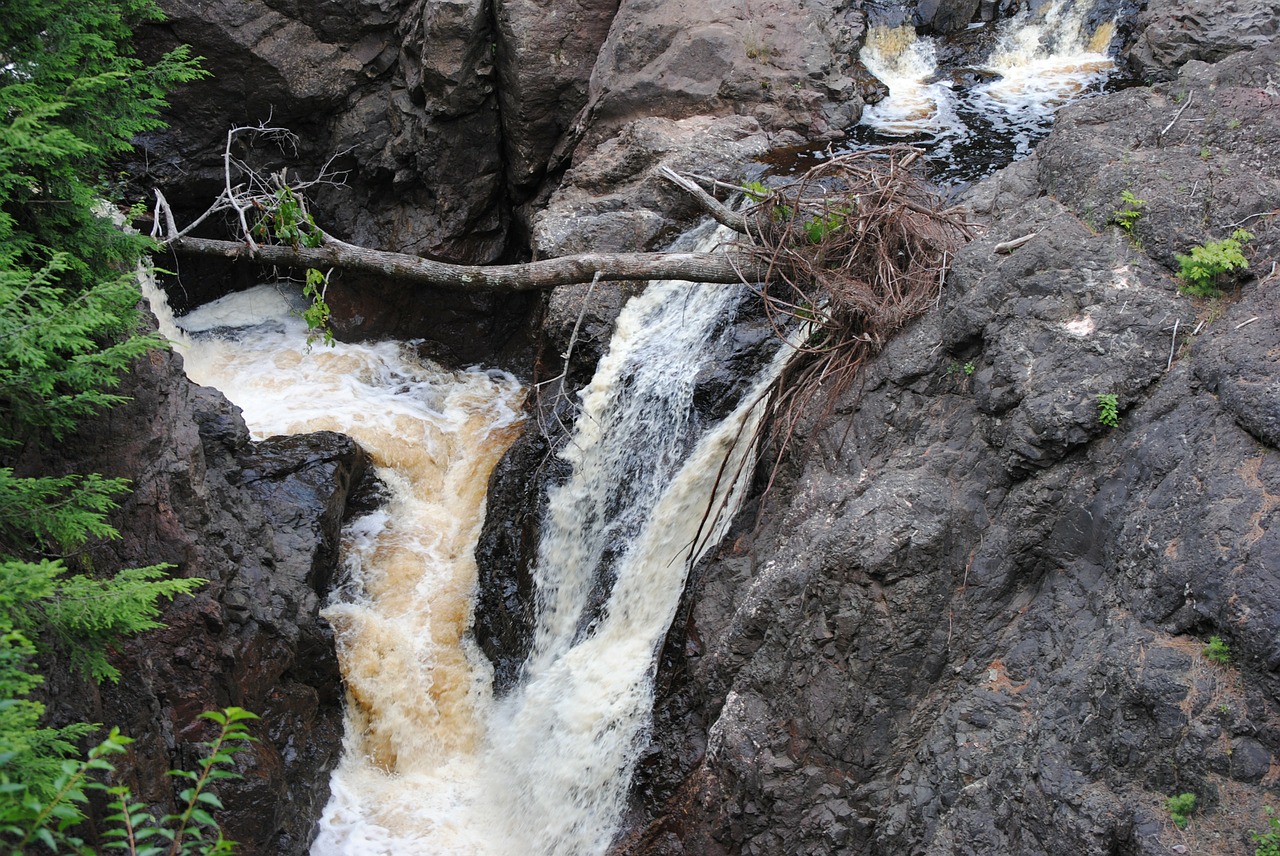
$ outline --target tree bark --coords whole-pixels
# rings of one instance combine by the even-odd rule
[[[551,289],[558,286],[591,282],[595,278],[617,281],[674,280],[714,283],[761,282],[768,274],[767,266],[751,255],[729,247],[721,251],[697,253],[591,253],[512,265],[477,266],[448,264],[411,255],[368,249],[330,238],[319,248],[265,245],[252,248],[244,243],[182,236],[166,243],[176,253],[219,256],[284,267],[346,270],[383,275],[402,282],[456,289],[517,292]]]

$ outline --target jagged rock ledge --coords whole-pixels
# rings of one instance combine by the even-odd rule
[[[235,704],[263,717],[252,729],[260,740],[237,756],[236,770],[245,778],[223,790],[225,833],[245,856],[305,853],[328,795],[328,773],[337,761],[342,735],[342,687],[330,626],[317,614],[337,574],[339,528],[345,516],[366,505],[376,486],[366,454],[350,438],[329,432],[252,442],[237,409],[216,391],[187,381],[178,356],[159,350],[139,361],[120,388],[131,400],[104,413],[62,444],[58,461],[42,460],[42,468],[129,477],[134,491],[110,517],[122,538],[92,547],[91,566],[101,572],[162,562],[174,563],[176,574],[209,580],[193,597],[180,597],[162,612],[166,627],[125,643],[111,658],[125,676],[119,684],[95,686],[47,671],[49,712],[54,722],[89,721],[114,724],[136,741],[119,767],[138,800],[165,813],[173,813],[178,786],[166,771],[192,767],[209,735],[200,712]]]

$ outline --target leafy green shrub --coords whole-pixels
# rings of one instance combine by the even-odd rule
[[[1230,663],[1231,657],[1229,645],[1218,636],[1210,636],[1209,642],[1202,650],[1203,656],[1221,665],[1226,665]]]
[[[108,775],[115,770],[107,756],[125,753],[132,740],[115,729],[81,761],[63,760],[51,794],[36,793],[10,777],[7,765],[0,758],[0,839],[17,854],[38,840],[55,853],[90,854],[94,852],[73,832],[84,816],[81,807],[88,803],[88,791],[105,791],[110,798],[109,808],[118,809],[107,818],[107,846],[135,856],[196,856],[212,856],[232,853],[233,842],[226,840],[209,809],[222,809],[222,803],[209,787],[218,780],[240,777],[225,769],[233,763],[236,749],[256,739],[248,733],[248,722],[258,717],[235,706],[202,714],[220,727],[216,737],[204,745],[206,751],[194,770],[171,770],[170,775],[193,782],[179,793],[180,812],[155,819],[142,804],[135,802],[128,786],[109,787],[93,779],[94,774]]]
[[[1195,809],[1197,799],[1195,793],[1183,793],[1167,799],[1165,803],[1166,810],[1170,813],[1171,818],[1177,827],[1181,828],[1185,827],[1188,821],[1188,817]]]
[[[1111,393],[1097,394],[1098,412],[1098,420],[1102,425],[1113,428],[1118,426],[1119,419],[1118,414],[1118,395]]]
[[[1213,297],[1220,293],[1220,284],[1229,273],[1246,270],[1249,265],[1242,252],[1242,245],[1254,237],[1250,232],[1237,228],[1229,238],[1194,247],[1189,255],[1175,255],[1180,266],[1179,277],[1183,281],[1179,288],[1183,293],[1200,297]]]
[[[1280,818],[1277,818],[1273,809],[1268,805],[1266,809],[1267,819],[1267,828],[1263,833],[1256,830],[1250,830],[1250,838],[1252,843],[1257,845],[1254,856],[1280,856]]]

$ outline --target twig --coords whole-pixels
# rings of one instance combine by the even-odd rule
[[[1194,95],[1194,91],[1190,91],[1188,96],[1181,109],[1176,114],[1169,124],[1163,128],[1158,136],[1162,137],[1174,126],[1183,113],[1190,105]]]
[[[1227,230],[1237,228],[1242,226],[1254,218],[1280,215],[1280,208],[1268,211],[1260,212],[1249,215],[1236,222],[1220,227],[1223,231]]]
[[[1181,319],[1176,319],[1173,329],[1170,352],[1166,368],[1167,372],[1171,367],[1176,348],[1177,337],[1177,333]]]
[[[1259,320],[1259,316],[1255,316],[1237,325],[1234,329],[1237,330],[1242,329],[1242,328]]]
[[[993,248],[993,253],[1004,254],[1009,254],[1029,242],[1038,235],[1038,232],[1034,232],[1015,239],[999,243]]]
[[[664,164],[658,169],[659,174],[693,196],[703,209],[718,222],[739,233],[747,234],[746,218],[742,214],[732,211],[722,204],[690,179],[680,175]]]

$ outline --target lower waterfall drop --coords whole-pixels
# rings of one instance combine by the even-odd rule
[[[436,856],[587,856],[604,852],[618,830],[633,768],[651,715],[656,654],[679,603],[688,567],[721,539],[752,477],[752,438],[763,415],[763,392],[785,363],[782,347],[729,414],[708,425],[693,406],[697,379],[716,359],[715,343],[727,340],[745,288],[656,282],[625,306],[610,347],[583,396],[573,435],[561,453],[571,466],[570,478],[551,493],[535,570],[538,595],[533,647],[518,682],[502,700],[492,697],[491,669],[469,636],[476,583],[474,554],[489,471],[519,428],[521,390],[512,378],[499,372],[448,372],[417,362],[396,343],[305,349],[305,330],[291,299],[266,286],[200,308],[163,332],[178,341],[193,380],[220,388],[241,408],[255,436],[327,429],[348,432],[369,450],[391,495],[384,508],[347,526],[343,550],[351,582],[324,614],[333,624],[348,694],[346,736],[312,856]]]
[[[607,849],[620,821],[626,792],[653,702],[653,675],[658,648],[676,611],[688,568],[722,537],[751,477],[752,435],[763,414],[761,395],[785,362],[782,349],[729,416],[715,426],[703,426],[693,413],[694,385],[700,371],[717,357],[710,345],[727,331],[728,320],[745,293],[741,288],[660,283],[626,305],[611,345],[584,395],[575,433],[562,455],[573,465],[570,480],[552,493],[537,562],[538,614],[533,646],[520,683],[498,706],[490,731],[490,787],[500,795],[512,854],[597,854]],[[600,616],[589,615],[590,594],[602,577],[613,584]]]

